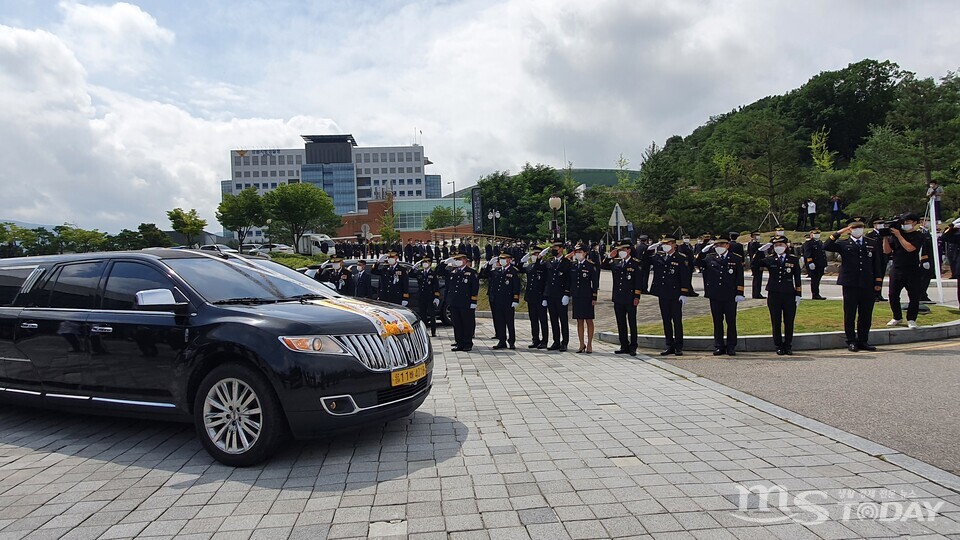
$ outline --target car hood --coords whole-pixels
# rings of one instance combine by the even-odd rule
[[[380,302],[365,302],[346,297],[271,304],[230,306],[229,309],[235,313],[240,312],[259,319],[271,319],[275,325],[285,326],[284,334],[331,334],[335,335],[376,333],[383,336],[410,333],[414,330],[418,320],[415,314],[406,308]]]

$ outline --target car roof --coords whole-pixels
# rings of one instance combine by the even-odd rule
[[[210,257],[211,253],[207,251],[200,253],[199,250],[162,248],[134,251],[119,251],[64,254],[0,259],[0,268],[7,267],[53,264],[75,261],[127,259],[142,260],[181,259]]]

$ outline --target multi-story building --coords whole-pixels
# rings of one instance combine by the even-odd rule
[[[426,199],[425,166],[430,163],[424,155],[422,146],[415,144],[411,146],[381,147],[357,147],[353,149],[353,154],[358,185],[367,185],[371,188],[368,196],[363,197],[358,194],[358,211],[365,211],[367,201],[382,199],[390,192],[394,194],[395,200]]]

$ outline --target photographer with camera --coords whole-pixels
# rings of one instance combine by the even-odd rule
[[[891,271],[888,296],[893,317],[886,326],[896,326],[902,323],[902,311],[900,300],[901,292],[906,289],[908,297],[907,322],[909,328],[916,328],[921,293],[920,289],[923,265],[928,269],[930,265],[929,255],[921,255],[920,250],[924,243],[923,234],[915,229],[920,217],[912,213],[907,213],[891,223],[888,229],[890,234],[883,235],[884,241],[883,252],[893,260],[893,267]]]

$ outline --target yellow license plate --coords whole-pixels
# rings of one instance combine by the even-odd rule
[[[427,375],[426,363],[421,365],[391,373],[392,380],[391,382],[392,386],[398,386],[412,383],[423,378]]]

